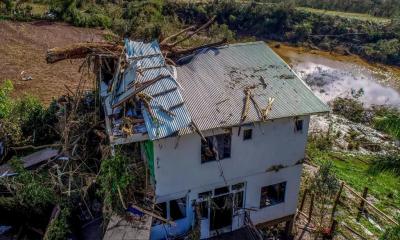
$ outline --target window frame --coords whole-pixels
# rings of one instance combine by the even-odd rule
[[[169,200],[155,204],[158,205],[165,204],[166,208],[166,215],[165,219],[172,221],[179,221],[179,220],[187,218],[187,214],[188,198],[187,196],[184,196],[180,198],[177,198]],[[178,219],[173,219],[171,216],[171,202],[179,200],[184,199],[185,203],[185,205],[184,216]],[[153,223],[153,226],[158,226],[156,225],[165,224],[160,221],[155,222],[157,223]]]
[[[297,133],[302,133],[304,128],[304,120],[299,118],[295,118],[294,127],[294,131]]]
[[[201,141],[201,150],[200,154],[201,158],[201,164],[207,163],[210,162],[217,161],[215,154],[213,152],[213,157],[208,159],[205,155],[207,150],[212,150],[211,148],[212,142],[216,137],[217,145],[217,151],[221,149],[222,149],[223,153],[221,157],[220,155],[218,160],[228,159],[231,158],[232,148],[232,132],[230,131],[228,132],[212,135],[205,137],[207,141],[207,144],[203,141]],[[224,149],[228,146],[225,146],[225,140],[229,138],[229,142],[228,149],[229,147],[229,152]],[[222,137],[223,138],[219,140],[223,142],[218,142],[218,137]]]
[[[285,203],[286,199],[287,181],[282,181],[284,182],[279,182],[274,184],[263,186],[261,187],[260,192],[260,202],[259,209],[261,209],[273,206],[280,204]],[[263,201],[263,195],[269,194],[267,193],[263,194],[263,189],[272,188],[277,185],[280,185],[281,189],[283,184],[283,194],[281,195],[281,199],[277,200],[274,202],[268,205],[266,205],[266,201],[267,199],[266,197]]]
[[[243,132],[243,141],[247,141],[252,139],[252,132],[253,134],[252,130],[254,129],[250,128],[248,129],[244,129]]]

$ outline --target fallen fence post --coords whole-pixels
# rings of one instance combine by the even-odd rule
[[[344,187],[348,189],[351,193],[360,198],[364,200],[366,204],[370,206],[373,210],[380,214],[392,223],[396,225],[398,225],[398,223],[392,218],[387,215],[377,208],[371,203],[356,192],[350,187],[345,184]]]
[[[331,222],[333,225],[336,210],[337,208],[338,202],[339,204],[341,194],[344,186],[344,182],[342,182],[340,186],[339,190],[336,196],[335,201],[333,205],[331,216]]]
[[[368,191],[368,187],[365,187],[363,193],[361,200],[360,205],[358,209],[358,213],[356,219],[358,221],[359,221],[361,217],[363,212],[364,212],[365,201],[363,200],[367,198]]]
[[[303,194],[299,210],[300,211],[304,210],[303,209],[303,208],[305,201],[307,195],[309,191],[309,189],[305,189],[304,193]]]
[[[311,199],[309,211],[308,218],[308,222],[312,221],[311,220],[312,215],[313,211],[314,203],[314,194],[311,194]]]

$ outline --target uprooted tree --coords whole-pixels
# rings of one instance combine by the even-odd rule
[[[100,55],[117,58],[121,55],[124,49],[123,46],[117,43],[95,42],[91,42],[87,43],[79,43],[64,47],[58,47],[47,50],[46,61],[49,63],[53,63],[67,59],[71,59],[84,58],[91,55]],[[222,45],[227,42],[226,38],[213,42],[197,46],[187,48],[179,46],[183,42],[188,40],[197,34],[209,28],[216,19],[215,15],[204,24],[198,27],[192,26],[186,28],[176,33],[161,40],[159,45],[162,52],[167,61],[174,65],[173,59],[177,59],[185,55],[190,54],[200,49],[208,47],[214,47]]]

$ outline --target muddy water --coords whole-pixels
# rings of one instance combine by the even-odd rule
[[[360,99],[366,106],[375,105],[388,105],[400,107],[400,68],[392,67],[381,65],[373,65],[366,62],[355,56],[344,56],[325,52],[292,47],[280,45],[280,48],[272,47],[276,52],[292,66],[293,70],[304,79],[313,90],[323,101],[327,102],[337,97],[344,97],[349,96],[361,90],[363,93]]]

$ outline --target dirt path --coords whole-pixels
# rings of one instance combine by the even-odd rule
[[[105,31],[96,29],[80,28],[61,23],[39,22],[25,23],[4,21],[0,21],[0,84],[8,79],[12,81],[15,89],[14,93],[14,97],[21,96],[26,93],[38,96],[40,100],[47,104],[51,101],[53,97],[59,96],[67,91],[64,85],[74,89],[78,83],[80,76],[78,69],[81,64],[82,60],[65,61],[50,65],[46,63],[45,58],[46,49],[58,46],[63,46],[75,42],[102,41]],[[27,78],[31,76],[33,80],[23,81],[23,77]]]

